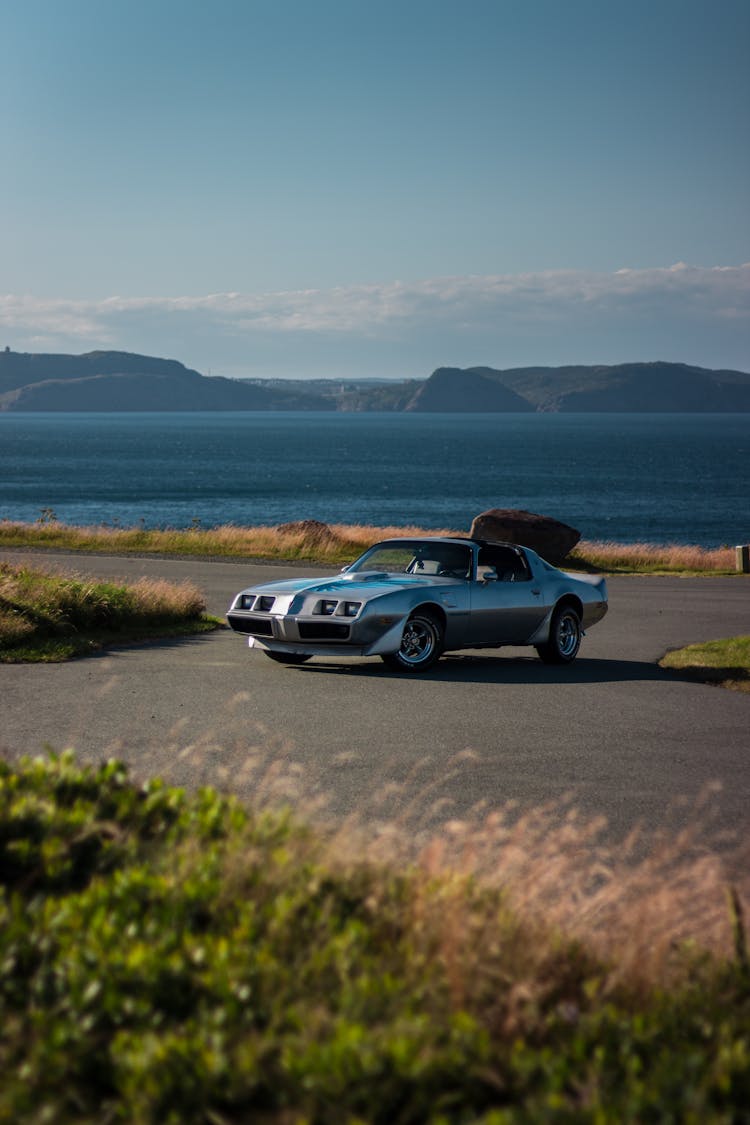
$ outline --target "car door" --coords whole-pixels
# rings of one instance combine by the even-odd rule
[[[541,583],[534,578],[522,552],[506,549],[481,555],[477,580],[471,582],[470,623],[469,627],[472,643],[481,644],[521,644],[527,642],[544,619],[546,608]]]

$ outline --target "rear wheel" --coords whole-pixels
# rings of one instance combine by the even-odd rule
[[[276,662],[285,665],[297,665],[302,664],[311,658],[310,654],[264,650],[266,656]]]
[[[572,662],[578,654],[582,637],[582,631],[580,618],[576,610],[571,605],[564,605],[559,607],[554,611],[550,626],[549,640],[543,644],[537,645],[536,650],[539,656],[545,663],[556,664],[564,664]]]
[[[425,611],[417,611],[407,620],[402,636],[400,648],[396,653],[383,654],[382,659],[389,668],[401,672],[422,672],[432,667],[437,661],[442,653],[443,631],[441,624],[432,615]]]

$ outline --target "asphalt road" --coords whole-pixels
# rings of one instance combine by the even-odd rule
[[[324,794],[331,811],[381,817],[402,815],[412,802],[422,820],[462,816],[481,803],[495,807],[513,799],[525,807],[570,796],[586,814],[603,814],[617,837],[636,824],[675,826],[685,820],[698,796],[714,786],[710,804],[718,826],[747,838],[750,825],[750,696],[690,682],[658,669],[656,661],[670,647],[750,631],[750,581],[742,578],[683,579],[634,577],[610,579],[610,614],[585,637],[578,661],[566,668],[545,667],[530,649],[448,656],[430,673],[414,678],[390,673],[378,659],[331,662],[318,658],[300,667],[282,667],[246,647],[242,637],[227,631],[184,640],[120,649],[61,665],[0,665],[0,746],[8,756],[73,746],[82,758],[95,761],[115,754],[128,762],[137,777],[159,774],[180,785],[212,784],[244,794],[283,784],[306,799]],[[99,576],[188,578],[204,589],[210,613],[223,614],[237,589],[279,574],[279,565],[6,552],[1,557]],[[286,567],[289,577],[311,568]]]

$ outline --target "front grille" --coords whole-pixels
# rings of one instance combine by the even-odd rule
[[[303,622],[298,622],[299,635],[301,639],[312,640],[344,640],[349,638],[350,626],[324,621],[317,623]]]
[[[229,624],[235,631],[253,636],[273,637],[273,628],[271,619],[229,613],[227,617]]]

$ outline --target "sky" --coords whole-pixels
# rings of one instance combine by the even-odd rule
[[[210,0],[0,0],[0,348],[78,353],[107,347],[175,358],[207,374],[260,377],[426,377],[436,366],[523,366],[663,360],[750,371],[750,1],[740,0]]]

